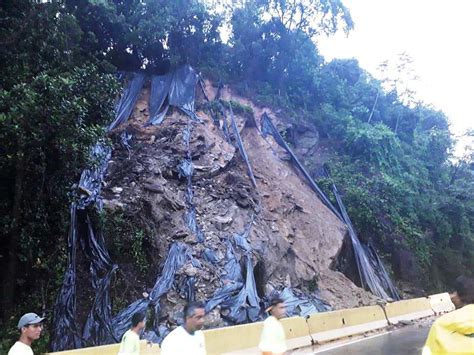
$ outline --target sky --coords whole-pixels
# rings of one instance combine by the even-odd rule
[[[360,66],[376,77],[380,76],[376,69],[383,60],[394,61],[399,53],[406,52],[413,60],[412,67],[419,78],[413,85],[418,99],[444,112],[449,118],[452,133],[458,136],[468,129],[474,129],[474,22],[472,18],[474,11],[474,0],[343,0],[344,5],[349,9],[355,25],[353,30],[347,36],[341,31],[330,37],[321,37],[316,40],[321,53],[328,61],[334,58],[357,58]],[[460,155],[467,140],[461,140],[456,149],[456,155]]]

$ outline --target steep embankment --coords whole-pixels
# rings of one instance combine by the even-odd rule
[[[261,297],[286,286],[312,294],[319,288],[318,295],[334,308],[352,307],[376,302],[375,297],[356,286],[342,274],[330,268],[341,249],[347,229],[320,200],[286,160],[285,154],[270,136],[264,139],[253,123],[259,120],[264,111],[277,121],[281,119],[270,110],[253,105],[249,100],[233,95],[229,89],[222,91],[222,100],[232,100],[251,107],[254,115],[236,113],[236,120],[255,175],[257,187],[253,187],[244,163],[235,147],[227,142],[222,131],[203,110],[196,113],[204,122],[191,124],[189,118],[176,110],[166,118],[161,125],[144,128],[143,124],[147,121],[149,89],[144,88],[129,122],[116,130],[117,141],[109,167],[103,192],[106,211],[104,219],[106,240],[122,271],[112,289],[114,299],[129,302],[137,298],[141,292],[151,288],[172,242],[179,241],[189,246],[199,265],[189,262],[177,271],[176,277],[184,281],[191,276],[195,281],[197,299],[209,300],[216,290],[229,282],[226,255],[236,235],[248,233],[257,290]],[[188,151],[184,134],[192,124],[189,148],[194,167],[192,180],[193,200],[197,224],[205,237],[204,242],[198,242],[186,224],[184,217],[190,205],[185,196],[188,187],[186,177],[180,176],[178,167]],[[168,314],[168,322],[176,323],[175,315],[184,303],[183,296],[177,288],[171,288],[162,302],[163,314]],[[124,132],[132,137],[129,148],[118,139]],[[222,324],[217,308],[211,315],[211,322],[216,325]],[[212,100],[215,95],[215,89],[207,82],[206,93]],[[244,237],[239,248],[242,252],[246,248]]]

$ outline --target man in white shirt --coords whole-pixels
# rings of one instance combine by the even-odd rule
[[[286,338],[284,329],[280,321],[280,319],[284,317],[286,313],[286,307],[282,299],[278,298],[273,298],[267,311],[269,311],[270,315],[264,322],[259,347],[263,355],[270,355],[283,354],[287,351],[286,342]]]
[[[34,354],[31,348],[31,344],[40,337],[43,327],[42,323],[44,318],[40,317],[34,313],[28,313],[23,315],[20,319],[18,324],[18,328],[20,332],[20,337],[18,341],[9,349],[8,355],[34,355]]]
[[[204,324],[205,311],[204,304],[200,302],[191,302],[184,307],[184,324],[178,327],[166,336],[161,345],[161,355],[205,355],[206,353],[204,335],[201,330]]]

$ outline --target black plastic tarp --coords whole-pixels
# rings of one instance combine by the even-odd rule
[[[192,161],[191,153],[190,148],[190,141],[192,130],[191,123],[188,123],[183,132],[183,139],[186,149],[186,157],[180,161],[178,168],[178,172],[180,176],[186,178],[187,184],[185,193],[186,205],[186,210],[184,218],[185,223],[189,229],[196,237],[197,241],[202,242],[205,240],[204,235],[202,231],[199,227],[197,222],[196,213],[196,209],[193,200],[194,195],[193,191],[192,182],[192,177],[194,169]]]
[[[150,293],[148,298],[137,300],[121,311],[112,319],[111,324],[112,333],[113,338],[107,340],[114,342],[120,341],[121,337],[130,327],[132,317],[135,312],[144,312],[151,304],[155,313],[155,320],[159,319],[161,307],[160,304],[160,299],[164,294],[170,290],[173,285],[175,278],[176,271],[193,258],[191,252],[185,243],[175,243],[170,246],[167,258],[162,268],[160,277],[156,281]],[[158,332],[159,323],[155,321],[155,332]]]
[[[140,73],[135,73],[133,79],[129,82],[128,87],[124,90],[122,95],[116,106],[116,114],[115,118],[108,127],[108,132],[114,129],[123,123],[128,120],[136,104],[139,95],[144,83],[145,76]]]
[[[52,351],[58,351],[71,348],[78,348],[82,346],[82,341],[75,318],[76,314],[76,268],[77,246],[77,229],[75,228],[77,220],[76,216],[77,208],[76,203],[72,203],[70,210],[70,225],[68,241],[68,253],[67,268],[64,277],[61,289],[58,295],[53,314],[53,323],[52,346]]]
[[[252,168],[247,154],[240,135],[234,116],[232,107],[230,103],[229,102],[229,106],[231,125],[233,132],[237,145],[239,151],[241,156],[245,163],[247,168],[247,173],[249,177],[251,180],[252,184],[255,188],[257,187]]]
[[[162,76],[153,76],[151,84],[151,89],[149,101],[150,118],[149,119],[148,124],[158,125],[163,121],[169,107],[169,104],[165,102],[167,99],[173,75],[169,73]]]
[[[336,199],[343,218],[348,228],[349,233],[354,251],[357,266],[361,281],[362,287],[369,290],[375,295],[386,300],[390,298],[397,300],[400,299],[399,295],[390,278],[373,248],[369,254],[366,249],[361,243],[344,205],[341,197],[334,183],[332,185],[334,195]]]
[[[316,313],[330,311],[331,309],[330,305],[318,298],[313,295],[308,295],[301,292],[297,290],[286,287],[280,293],[276,293],[275,296],[277,296],[283,300],[286,306],[286,312],[287,316],[294,316],[298,315],[304,317]]]
[[[102,200],[100,195],[103,178],[111,155],[111,149],[106,143],[98,141],[92,148],[90,154],[91,160],[95,162],[93,167],[84,169],[81,175],[78,187],[78,196],[76,202],[71,204],[71,212],[70,227],[68,239],[68,256],[67,267],[62,286],[57,298],[54,309],[53,322],[52,351],[58,351],[82,347],[86,344],[91,345],[97,345],[105,342],[105,338],[110,331],[110,280],[117,267],[111,261],[101,232],[95,232],[89,214],[91,209],[96,208],[99,212],[102,208]],[[77,247],[78,242],[90,266],[91,278],[91,284],[96,296],[82,333],[76,323],[76,269]],[[135,74],[124,91],[116,107],[116,116],[114,120],[106,129],[110,131],[126,121],[134,108],[145,78],[143,74]]]
[[[245,274],[246,272],[245,284],[237,295],[226,299],[220,304],[221,308],[221,317],[232,324],[239,324],[258,321],[258,320],[262,319],[262,310],[260,306],[260,299],[257,293],[252,263],[250,255],[245,256],[246,263]]]
[[[150,110],[150,118],[145,125],[157,125],[162,122],[170,106],[177,107],[195,121],[201,121],[196,115],[194,107],[195,97],[195,90],[198,79],[198,75],[191,66],[186,65],[179,68],[172,73],[162,76],[157,76],[152,79],[152,84],[149,104]]]
[[[278,145],[280,145],[290,156],[292,161],[297,168],[303,175],[310,186],[324,204],[325,204],[342,222],[343,218],[324,193],[315,182],[311,177],[304,167],[299,161],[295,155],[287,144],[266,113],[263,113],[261,120],[261,130],[264,137],[265,137],[269,134],[273,136]]]

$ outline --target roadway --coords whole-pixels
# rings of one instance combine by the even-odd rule
[[[402,328],[396,329],[390,331],[351,340],[348,340],[300,349],[291,352],[291,354],[313,354],[336,355],[388,354],[393,355],[408,355],[415,354],[420,355],[430,328],[431,322],[418,325],[407,326]]]

